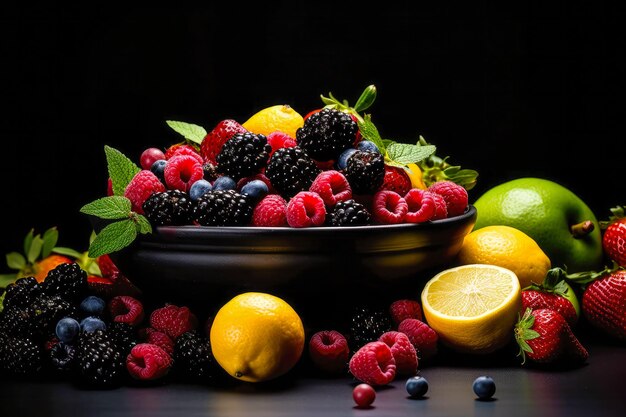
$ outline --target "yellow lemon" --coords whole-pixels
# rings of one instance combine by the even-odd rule
[[[513,331],[521,305],[521,289],[516,275],[510,270],[498,266],[485,264],[469,264],[446,269],[437,274],[426,283],[421,295],[422,307],[426,321],[437,334],[442,343],[462,353],[479,354],[491,353],[507,345],[512,339]]]
[[[521,289],[533,283],[539,284],[543,282],[547,273],[551,266],[550,259],[533,239],[519,229],[503,225],[494,225],[485,227],[473,231],[466,236],[457,257],[459,264],[473,264],[477,263],[497,265],[512,270],[519,278]]]
[[[405,170],[407,174],[410,179],[412,188],[428,189],[423,180],[422,171],[418,165],[414,163],[410,163]]]
[[[241,125],[246,129],[251,132],[258,134],[268,135],[273,132],[280,131],[290,136],[295,139],[297,129],[303,126],[304,120],[300,114],[290,106],[286,105],[276,105],[265,108],[259,111],[253,115]]]
[[[236,296],[222,306],[216,314],[210,330],[210,341],[214,358],[223,369],[235,378],[250,382],[259,382],[273,379],[286,373],[298,362],[303,352],[305,340],[304,329],[300,316],[285,300],[271,294],[258,292],[246,292]]]

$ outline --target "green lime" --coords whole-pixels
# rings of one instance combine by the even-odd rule
[[[477,219],[474,230],[491,225],[506,225],[519,229],[534,239],[550,259],[553,267],[561,267],[570,273],[583,271],[598,270],[602,268],[603,257],[600,228],[596,217],[589,207],[569,189],[555,182],[540,178],[526,177],[512,180],[493,187],[478,198],[474,204],[477,210]]]

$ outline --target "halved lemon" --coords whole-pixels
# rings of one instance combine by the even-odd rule
[[[521,290],[518,278],[513,271],[496,265],[478,264],[469,264],[443,270],[427,282],[421,294],[422,306],[425,318],[430,327],[436,331],[441,341],[452,349],[463,353],[480,354],[491,353],[505,346],[513,340],[513,331],[521,306]]]

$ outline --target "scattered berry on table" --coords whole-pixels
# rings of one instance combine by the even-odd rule
[[[368,408],[375,400],[376,396],[376,392],[374,388],[370,385],[365,383],[361,383],[356,386],[353,390],[352,395],[357,407],[362,408]]]
[[[349,370],[353,377],[362,382],[375,386],[379,386],[386,385],[393,381],[396,375],[396,367],[394,358],[390,348],[387,344],[381,341],[374,341],[366,344],[353,354],[349,362]]]
[[[147,170],[151,169],[152,165],[158,160],[164,160],[165,156],[164,152],[158,148],[152,147],[146,149],[141,153],[140,158],[140,165],[142,169]]]
[[[371,224],[372,220],[372,215],[363,204],[357,202],[353,199],[342,201],[337,203],[329,214],[329,223],[333,226],[363,226]]]
[[[143,305],[139,300],[131,296],[115,296],[108,302],[108,310],[113,322],[125,323],[131,326],[138,326],[143,320],[145,315]]]
[[[407,318],[398,325],[398,331],[406,334],[416,349],[419,360],[424,360],[428,361],[436,355],[438,351],[438,342],[439,338],[436,332],[427,324],[419,319],[411,318]]]
[[[448,217],[451,217],[463,214],[468,206],[468,194],[466,189],[462,186],[454,182],[446,180],[438,181],[432,184],[428,188],[428,190],[434,193],[441,195],[444,199],[446,203],[447,213]]]
[[[58,321],[55,329],[55,333],[58,338],[61,342],[68,343],[72,342],[77,336],[80,331],[80,323],[76,319],[69,317],[65,317]]]
[[[182,334],[176,339],[173,356],[175,369],[178,375],[196,380],[205,381],[212,379],[215,374],[217,366],[212,353],[210,342],[208,337],[201,335],[196,329]]]
[[[217,156],[217,170],[220,174],[229,176],[237,181],[242,178],[254,175],[260,172],[267,165],[271,148],[265,135],[248,132],[244,133],[237,133],[226,142]]]
[[[284,227],[288,226],[286,213],[287,209],[287,202],[284,198],[277,194],[271,194],[266,196],[255,206],[252,217],[251,225],[261,227]]]
[[[422,223],[431,220],[435,215],[436,209],[436,205],[431,193],[429,193],[422,189],[412,188],[406,194],[404,198],[408,206],[408,210],[405,216],[405,222],[410,223]]]
[[[427,392],[429,387],[428,382],[424,377],[420,376],[414,376],[407,379],[405,383],[405,388],[407,392],[411,398],[422,398]]]
[[[327,208],[332,208],[339,202],[347,200],[352,198],[352,191],[347,179],[341,172],[334,170],[327,170],[319,173],[311,185],[309,191],[317,193],[322,199]]]
[[[310,337],[308,348],[310,357],[314,365],[319,369],[325,372],[333,374],[337,374],[346,370],[349,358],[350,351],[346,337],[338,331],[334,330],[323,330],[317,332]]]
[[[131,377],[140,380],[152,380],[159,379],[168,374],[173,363],[172,359],[169,354],[160,347],[156,345],[145,343],[141,343],[134,346],[131,350],[126,359],[126,367]]]
[[[282,148],[275,151],[271,158],[265,171],[265,174],[278,193],[285,198],[289,198],[301,191],[308,190],[320,171],[315,162],[302,148],[297,146],[290,148]]]
[[[139,214],[143,214],[143,204],[153,193],[165,191],[165,186],[157,176],[151,170],[142,170],[137,173],[126,187],[123,195],[131,201],[132,210]]]
[[[105,330],[107,326],[103,320],[98,317],[88,316],[80,321],[80,329],[81,333],[92,333],[99,330]]]
[[[588,284],[583,292],[582,299],[582,312],[587,321],[594,327],[619,340],[626,341],[626,269],[618,269],[602,276]]]
[[[154,329],[162,332],[166,334],[175,341],[180,335],[189,331],[197,329],[198,325],[198,321],[196,315],[186,306],[179,306],[172,304],[166,304],[165,306],[155,309],[150,316],[150,326]]]
[[[394,301],[390,304],[389,311],[390,316],[395,327],[397,328],[404,319],[411,318],[423,320],[423,312],[420,304],[418,301],[410,299],[399,299]]]
[[[354,194],[372,194],[376,192],[383,183],[385,174],[385,168],[384,157],[380,153],[368,151],[360,151],[358,150],[348,158],[346,168],[344,173],[350,184]]]
[[[478,399],[483,400],[492,398],[496,390],[496,386],[494,381],[492,377],[488,376],[479,376],[473,381],[472,388]]]
[[[188,192],[192,184],[197,181],[204,178],[204,172],[202,163],[192,156],[188,155],[178,155],[168,159],[164,171],[164,175],[166,183],[168,189],[177,189],[186,192]]]
[[[79,307],[80,313],[86,316],[93,316],[100,317],[103,313],[106,306],[106,302],[100,297],[93,295],[89,295],[81,301]]]
[[[209,191],[199,198],[196,204],[194,212],[194,218],[197,223],[204,226],[245,226],[249,224],[252,218],[253,208],[251,199],[244,195],[238,193],[234,190],[213,190]]]
[[[349,114],[335,109],[326,108],[313,114],[306,119],[303,126],[296,131],[296,141],[299,147],[303,148],[313,159],[320,161],[336,160],[342,151],[352,146],[356,141],[358,129],[358,125]]]
[[[418,365],[418,359],[415,347],[411,343],[406,334],[395,331],[384,332],[380,337],[379,340],[387,344],[390,348],[395,361],[397,374],[406,375],[414,375],[417,373]]]
[[[394,191],[385,190],[376,192],[373,199],[372,215],[375,223],[382,224],[396,224],[403,223],[407,212],[408,212],[408,205],[404,198]]]
[[[192,201],[197,201],[200,197],[213,188],[212,184],[208,181],[204,179],[200,179],[192,184],[189,191],[189,196]]]
[[[323,225],[326,219],[326,210],[323,199],[316,193],[308,191],[301,191],[289,200],[286,212],[288,225],[295,228],[302,228],[314,226],[319,226]]]

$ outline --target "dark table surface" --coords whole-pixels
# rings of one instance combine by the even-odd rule
[[[467,357],[442,351],[436,361],[422,366],[419,373],[429,381],[429,389],[424,399],[409,399],[404,387],[405,377],[399,377],[388,386],[377,389],[377,398],[370,409],[356,409],[352,397],[352,390],[356,383],[350,376],[331,378],[321,376],[305,366],[293,370],[287,376],[266,384],[248,384],[233,380],[225,385],[190,384],[171,381],[155,386],[126,385],[111,390],[84,390],[70,383],[50,380],[18,381],[5,376],[0,378],[0,416],[70,417],[75,416],[256,416],[348,416],[352,415],[403,416],[579,416],[600,415],[608,417],[626,415],[626,344],[614,341],[590,331],[580,336],[590,354],[587,364],[573,369],[548,370],[521,365],[512,348],[488,357]],[[492,401],[478,401],[472,390],[472,380],[481,375],[493,376],[498,388]]]

